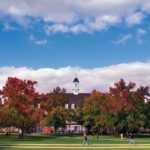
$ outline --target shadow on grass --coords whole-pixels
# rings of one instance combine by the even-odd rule
[[[5,134],[0,134],[0,144],[33,144],[31,143],[38,144],[42,143],[45,144],[52,144],[52,143],[56,144],[59,143],[57,144],[70,143],[80,143],[81,139],[79,135],[70,135],[72,134],[66,135],[50,135],[34,134],[25,134],[23,138],[18,138],[18,135],[17,134],[13,134],[9,136],[3,135]],[[75,142],[74,140],[75,138]]]
[[[54,136],[50,136],[38,135],[24,135],[24,137],[20,138],[19,139],[17,134],[13,134],[9,136],[7,136],[3,134],[4,135],[0,135],[0,144],[10,144],[8,143],[12,144],[10,143],[15,144],[24,143],[28,142],[27,143],[33,142],[32,143],[34,142],[37,143],[39,142],[46,141],[46,142],[50,140],[51,141],[52,139],[52,141],[56,138],[58,137]]]

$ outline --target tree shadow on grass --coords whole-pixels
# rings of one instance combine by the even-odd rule
[[[34,144],[41,142],[39,143],[45,142],[46,142],[46,143],[50,141],[54,141],[56,139],[54,138],[58,138],[56,136],[38,135],[24,135],[24,137],[20,138],[19,138],[17,134],[15,134],[8,136],[4,135],[0,135],[0,144],[25,144],[36,143]]]

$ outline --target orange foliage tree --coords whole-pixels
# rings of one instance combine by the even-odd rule
[[[37,107],[38,103],[39,95],[35,90],[35,85],[38,83],[35,81],[27,80],[23,80],[16,78],[9,77],[5,85],[2,89],[0,93],[1,95],[1,101],[3,101],[3,104],[1,104],[1,111],[3,111],[4,112],[0,112],[0,117],[3,117],[0,119],[1,120],[3,120],[2,118],[6,118],[5,119],[5,121],[3,121],[0,123],[6,126],[15,126],[21,129],[22,129],[22,136],[25,127],[34,126],[38,121],[36,111],[37,113]]]

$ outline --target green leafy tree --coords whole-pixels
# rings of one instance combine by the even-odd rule
[[[47,102],[46,102],[48,106],[47,111],[46,109],[47,114],[46,121],[46,125],[49,125],[54,127],[54,130],[56,134],[58,128],[61,127],[65,127],[66,125],[66,121],[68,118],[68,110],[65,109],[65,104],[68,103],[68,98],[66,92],[66,90],[64,89],[59,88],[61,87],[57,87],[53,89],[53,91],[48,94]]]
[[[102,127],[106,125],[107,121],[106,117],[104,113],[102,113],[102,108],[104,100],[105,102],[106,96],[106,95],[97,91],[93,91],[90,96],[85,98],[82,104],[80,115],[82,112],[83,119],[83,123],[86,128],[87,126],[87,129],[93,129],[91,128],[98,129],[100,127]]]
[[[145,112],[146,116],[146,121],[145,126],[146,128],[150,128],[150,100],[148,100],[148,102],[146,104],[146,108]]]

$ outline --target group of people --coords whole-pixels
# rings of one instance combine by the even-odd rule
[[[83,142],[84,146],[85,144],[89,145],[89,143],[88,138],[86,133],[84,133],[83,138]],[[134,144],[134,138],[133,133],[130,133],[130,139],[129,144]],[[123,133],[120,134],[120,139],[123,140]]]
[[[129,144],[134,144],[134,138],[133,133],[130,133],[130,139]],[[123,140],[123,133],[120,134],[120,139]]]

